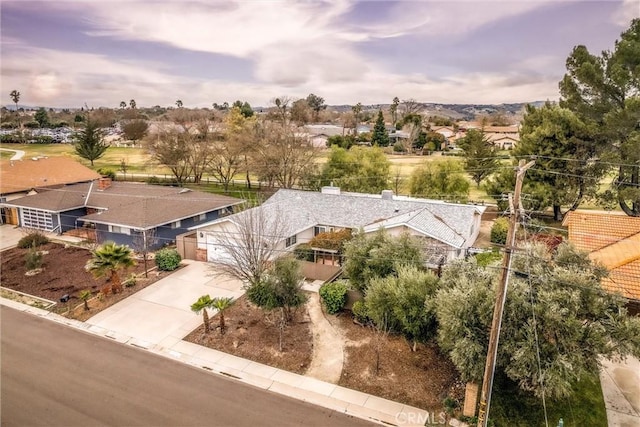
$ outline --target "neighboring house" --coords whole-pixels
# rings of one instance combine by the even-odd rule
[[[0,162],[0,203],[10,201],[25,196],[36,189],[91,181],[100,178],[101,175],[69,157],[45,157],[39,156],[20,160],[4,160]],[[8,207],[1,207],[1,222],[9,224],[18,225],[18,212],[16,208]]]
[[[230,214],[233,206],[243,202],[239,199],[191,190],[186,188],[156,186],[139,183],[113,182],[108,178],[101,178],[96,181],[53,188],[41,189],[35,194],[6,202],[2,206],[18,209],[19,226],[53,232],[62,233],[81,228],[95,230],[95,237],[98,242],[112,240],[119,244],[139,245],[138,239],[150,239],[154,241],[146,243],[150,249],[174,242],[177,235],[182,234],[195,225],[207,223],[224,215]]]
[[[622,213],[614,212],[584,211],[568,212],[562,224],[568,227],[569,233],[569,241],[581,250],[588,251],[591,259],[604,265],[609,271],[609,277],[602,280],[603,287],[611,292],[620,294],[629,300],[636,312],[640,307],[640,217],[630,217]]]
[[[274,245],[277,251],[292,251],[296,245],[308,242],[319,233],[344,229],[363,229],[365,233],[373,233],[382,228],[395,236],[405,232],[423,239],[428,266],[435,268],[451,260],[465,256],[467,250],[476,240],[480,227],[480,219],[485,207],[455,204],[432,200],[395,196],[389,189],[378,195],[355,193],[342,193],[338,187],[323,187],[320,192],[281,189],[260,206],[251,210],[258,210],[266,222],[265,229],[270,230],[269,223],[280,220],[285,227],[285,232],[270,244]],[[243,215],[249,215],[244,211],[192,229],[197,231],[198,259],[212,261],[229,258],[218,237],[222,233],[236,233],[238,224],[243,224]]]
[[[519,134],[515,133],[486,133],[485,135],[489,142],[498,147],[502,150],[508,150],[512,149],[516,146],[520,139]]]

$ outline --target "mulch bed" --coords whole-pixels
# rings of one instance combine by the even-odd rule
[[[403,337],[389,334],[380,349],[380,362],[378,374],[376,374],[375,332],[370,328],[354,323],[350,314],[342,313],[337,316],[326,316],[333,325],[341,330],[346,339],[345,348],[345,361],[339,385],[413,406],[432,412],[443,410],[443,402],[448,396],[463,404],[465,383],[460,380],[458,372],[446,356],[440,352],[438,347],[433,343],[425,345],[419,344],[415,352],[411,351],[410,343]]]
[[[226,333],[222,336],[217,327],[219,317],[215,316],[210,319],[211,329],[210,334],[205,334],[203,325],[188,335],[184,340],[228,353],[257,362],[303,375],[310,365],[313,349],[313,339],[306,307],[298,310],[290,324],[285,328],[283,343],[283,351],[279,352],[279,332],[277,326],[266,318],[263,310],[255,306],[242,295],[225,313]],[[277,314],[273,312],[274,320]]]
[[[41,251],[45,251],[41,272],[34,275],[26,275],[25,258],[29,249],[14,248],[4,251],[0,255],[0,265],[1,269],[0,286],[57,302],[54,311],[65,314],[69,308],[74,308],[82,303],[78,296],[79,292],[88,289],[96,296],[107,281],[106,277],[98,279],[84,269],[87,262],[91,257],[91,252],[86,248],[50,242],[37,248]],[[101,299],[95,298],[89,302],[91,310],[87,312],[81,309],[73,311],[68,315],[79,320],[85,320],[99,312],[167,275],[169,272],[150,271],[146,280],[144,276],[144,264],[141,260],[136,266],[120,273],[123,282],[132,272],[143,276],[137,279],[135,287],[124,287],[122,292],[117,294],[110,294]],[[64,304],[58,302],[63,295],[69,295],[69,302]],[[154,266],[154,261],[147,261],[150,268]]]

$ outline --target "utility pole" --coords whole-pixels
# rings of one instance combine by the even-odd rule
[[[512,254],[515,244],[515,240],[518,221],[518,217],[520,212],[520,195],[524,177],[526,170],[534,165],[536,161],[531,161],[525,165],[524,160],[520,160],[518,167],[516,169],[516,183],[513,197],[509,194],[510,210],[509,226],[503,259],[500,281],[496,290],[496,298],[490,334],[488,350],[483,379],[477,427],[487,427],[488,416],[490,405],[499,338],[506,295],[508,285]]]

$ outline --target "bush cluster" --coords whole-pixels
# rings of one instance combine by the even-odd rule
[[[24,249],[41,246],[49,242],[49,239],[45,235],[38,231],[34,231],[21,238],[18,242],[17,247]]]
[[[155,257],[155,262],[159,270],[166,271],[172,271],[176,269],[179,265],[181,261],[181,257],[176,249],[169,248],[165,248],[160,250],[156,252]]]
[[[352,307],[352,313],[357,322],[364,324],[368,323],[370,319],[369,319],[367,306],[363,300],[359,300],[354,303]]]
[[[491,229],[490,235],[490,239],[492,243],[504,245],[506,243],[509,225],[509,221],[505,218],[498,218],[494,223]]]
[[[345,304],[346,304],[348,287],[343,281],[336,281],[322,286],[319,291],[319,294],[323,301],[329,314],[335,314],[342,310]]]

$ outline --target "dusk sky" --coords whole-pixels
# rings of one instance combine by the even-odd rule
[[[328,104],[390,103],[393,97],[438,103],[500,103],[523,102],[559,98],[558,83],[565,71],[565,60],[575,45],[585,44],[593,54],[613,47],[616,39],[640,13],[640,0],[576,1],[507,0],[492,2],[478,0],[456,1],[274,1],[256,0],[232,1],[61,0],[55,1],[0,0],[1,26],[1,105],[11,104],[10,91],[15,89],[21,92],[20,105],[56,107],[118,107],[120,101],[136,100],[138,106],[171,106],[180,98],[186,107],[211,107],[213,102],[247,100],[254,106],[266,106],[275,96],[306,97],[310,92],[322,96]]]

